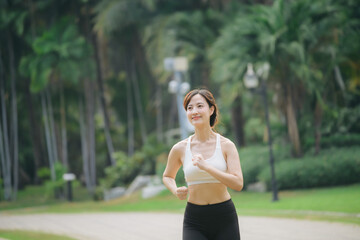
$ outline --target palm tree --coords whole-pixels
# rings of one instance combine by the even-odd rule
[[[315,62],[316,56],[323,53],[320,46],[323,48],[332,43],[326,40],[332,27],[332,20],[334,13],[334,7],[329,0],[324,0],[315,2],[307,0],[291,1],[276,0],[272,6],[255,5],[243,10],[233,22],[228,24],[223,31],[221,36],[214,45],[212,52],[214,76],[223,80],[235,83],[242,79],[247,63],[252,62],[256,63],[267,62],[272,66],[269,78],[270,83],[278,83],[281,87],[281,91],[277,93],[280,100],[280,108],[283,112],[288,126],[288,134],[293,147],[294,156],[301,156],[302,152],[298,124],[298,120],[306,93],[315,94],[316,98],[321,98],[321,88],[324,80],[321,74],[322,68]]]
[[[135,105],[137,112],[142,142],[144,144],[147,140],[147,134],[144,107],[144,101],[141,97],[145,91],[140,87],[146,84],[141,80],[146,78],[151,81],[153,80],[147,68],[140,33],[142,26],[149,18],[155,9],[155,6],[158,0],[145,1],[143,0],[123,0],[119,1],[113,0],[99,2],[96,8],[96,19],[95,30],[98,38],[105,39],[109,41],[116,41],[122,48],[116,56],[122,64],[123,69],[126,73],[128,91],[126,92],[127,96],[128,143],[129,144],[128,151],[131,156],[134,148],[134,127],[133,118],[132,101],[135,100]],[[142,72],[148,73],[143,77]],[[107,50],[105,47],[103,50]]]
[[[30,90],[35,93],[41,92],[44,122],[46,136],[49,156],[49,160],[53,181],[56,177],[55,174],[54,165],[55,161],[59,160],[58,150],[55,135],[55,123],[53,115],[53,110],[52,97],[48,86],[51,84],[55,86],[58,82],[60,86],[60,92],[61,140],[61,150],[62,162],[64,166],[68,167],[67,152],[66,115],[66,111],[64,93],[63,82],[72,83],[76,83],[80,76],[81,72],[77,70],[81,65],[81,61],[87,57],[88,47],[83,37],[79,36],[76,25],[71,24],[71,19],[67,18],[63,18],[54,24],[49,30],[39,37],[35,39],[32,46],[34,53],[23,57],[20,64],[20,69],[23,75],[31,78]]]

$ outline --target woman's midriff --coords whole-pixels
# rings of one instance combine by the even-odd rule
[[[199,205],[204,205],[220,203],[230,199],[231,198],[229,192],[228,194],[227,188],[224,184],[220,183],[206,183],[204,184],[197,184],[188,186],[189,194],[188,202]]]

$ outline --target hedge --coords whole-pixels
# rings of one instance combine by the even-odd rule
[[[360,149],[355,147],[349,148],[331,149],[327,151],[323,151],[320,156],[306,156],[301,159],[289,159],[275,164],[275,168],[276,178],[279,190],[284,189],[291,189],[308,188],[330,186],[342,185],[356,183],[360,182]],[[265,182],[269,190],[270,189],[271,181],[270,171],[269,167],[265,167],[258,176],[260,180]]]
[[[356,146],[360,147],[360,134],[335,134],[337,135],[326,136],[322,136],[320,144],[320,146],[322,149],[334,147],[345,147]],[[315,140],[312,138],[305,140],[304,147],[305,149],[309,149],[315,145]]]
[[[241,165],[242,170],[244,179],[244,189],[246,189],[249,184],[254,183],[258,181],[258,176],[262,171],[265,167],[269,166],[269,149],[267,145],[261,146],[250,146],[239,150]],[[274,157],[277,162],[283,161],[289,157],[290,150],[286,147],[274,144],[273,149]]]

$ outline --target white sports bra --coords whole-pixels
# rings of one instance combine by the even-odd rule
[[[194,166],[192,162],[191,143],[191,135],[188,139],[186,148],[184,161],[183,165],[183,169],[186,181],[188,185],[200,184],[207,183],[220,183],[220,181],[215,178],[205,171],[200,169],[196,166]],[[212,166],[216,168],[221,171],[226,172],[227,170],[227,164],[223,156],[221,148],[220,139],[220,135],[216,133],[216,148],[213,156],[205,160]]]

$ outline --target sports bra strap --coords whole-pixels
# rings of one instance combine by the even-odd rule
[[[190,145],[191,143],[191,136],[189,136],[188,139],[186,149],[187,151],[191,151]]]
[[[219,148],[221,148],[220,140],[220,136],[217,132],[216,134],[216,146],[217,150]]]

